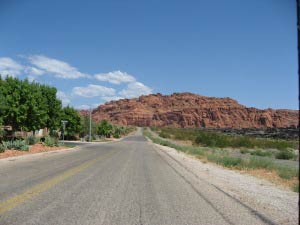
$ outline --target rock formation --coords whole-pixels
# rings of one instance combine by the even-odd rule
[[[230,98],[219,98],[202,96],[190,93],[175,93],[170,95],[153,94],[132,99],[124,99],[116,101],[112,101],[100,106],[92,111],[93,120],[98,121],[105,119],[110,121],[115,124],[125,125],[146,126],[162,126],[185,127],[230,128],[261,128],[272,127],[276,128],[283,127],[298,127],[299,110],[279,110],[269,109],[263,110],[255,108],[248,108],[240,104],[236,101]]]

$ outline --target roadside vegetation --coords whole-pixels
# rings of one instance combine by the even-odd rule
[[[61,146],[59,141],[63,136],[65,140],[78,140],[80,139],[88,141],[89,127],[89,117],[81,116],[77,110],[69,106],[63,107],[61,101],[57,97],[57,88],[35,82],[31,82],[27,79],[23,80],[9,76],[4,78],[0,76],[0,154],[7,150],[30,151],[31,146],[38,145],[48,147],[57,147]],[[110,124],[108,121],[102,121],[98,124],[92,121],[92,136],[93,140],[97,140],[111,137],[118,138],[133,131],[133,127],[118,126]],[[36,132],[43,129],[43,134],[38,136]],[[65,128],[62,125],[61,120],[67,121]]]
[[[248,155],[256,156],[267,157],[286,160],[295,160],[300,157],[294,152],[299,152],[299,140],[287,140],[264,138],[258,138],[246,136],[236,135],[232,135],[224,134],[212,131],[199,130],[195,129],[165,128],[154,128],[150,128],[159,134],[160,137],[170,139],[184,141],[190,141],[193,145],[198,146],[216,148],[227,149],[233,149],[238,150],[241,154]]]
[[[177,150],[194,156],[202,160],[212,162],[228,168],[247,171],[259,171],[265,174],[272,172],[273,177],[268,177],[271,181],[275,180],[290,187],[291,189],[295,191],[299,190],[299,168],[281,164],[274,160],[274,153],[276,158],[285,159],[295,159],[295,154],[289,149],[295,144],[292,142],[284,142],[277,145],[271,142],[274,140],[268,140],[264,146],[268,146],[268,148],[276,146],[281,149],[276,149],[277,154],[267,150],[246,148],[244,144],[231,146],[227,141],[239,139],[239,137],[228,137],[231,139],[227,139],[218,135],[212,134],[204,134],[204,131],[199,132],[194,130],[182,130],[175,128],[151,128],[160,135],[156,135],[150,130],[144,130],[144,135],[150,139],[155,143],[165,146],[171,147]],[[237,146],[242,146],[241,153],[240,155],[234,154],[230,151],[227,151],[226,148],[221,148],[220,145],[216,145],[217,141],[213,142],[214,137],[226,140],[222,146],[239,148]],[[182,144],[171,140],[189,141],[193,144]],[[262,143],[265,140],[259,140],[245,139],[253,143]],[[249,157],[240,157],[247,153]],[[209,141],[203,139],[203,137],[207,137]],[[257,148],[255,144],[253,148]],[[263,146],[260,144],[260,148]]]
[[[158,128],[152,127],[153,130],[159,133],[159,136],[165,138],[169,138],[177,140],[187,140],[191,141],[195,144],[210,147],[217,147],[224,148],[226,147],[239,148],[243,147],[248,148],[275,149],[281,150],[294,149],[299,149],[299,144],[298,140],[285,140],[275,139],[261,138],[257,138],[246,136],[234,135],[222,134],[217,132],[193,129],[171,128]]]

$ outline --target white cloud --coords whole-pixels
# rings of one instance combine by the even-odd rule
[[[106,102],[113,101],[125,98],[121,96],[105,96],[100,98]]]
[[[96,103],[92,104],[92,106],[93,110],[94,109],[98,107],[98,106],[102,104],[100,103]]]
[[[29,56],[19,56],[24,59],[20,63],[8,57],[0,57],[0,74],[13,76],[24,75],[32,82],[38,80],[39,83],[43,82],[43,74],[51,75],[55,78],[72,79],[83,78],[87,79],[84,82],[86,86],[73,87],[71,95],[67,95],[62,91],[57,91],[57,98],[61,100],[64,107],[65,106],[71,104],[71,99],[75,96],[79,96],[87,98],[92,98],[96,97],[100,103],[127,98],[133,98],[152,93],[152,89],[142,83],[137,81],[135,77],[125,72],[119,71],[114,71],[106,73],[98,73],[93,76],[81,72],[76,68],[66,62],[45,56],[41,55],[33,55]],[[121,86],[116,86],[116,89],[104,86],[93,84],[88,85],[85,83],[88,79],[92,79],[103,82],[114,84]],[[84,103],[76,108],[80,109],[87,109],[90,107],[83,102]],[[50,85],[55,84],[56,79],[51,79],[52,80],[46,84]],[[91,107],[97,107],[101,104],[92,104]]]
[[[89,110],[90,108],[90,106],[88,105],[80,105],[75,107],[77,108],[75,109],[82,110]]]
[[[8,57],[4,57],[0,58],[0,74],[5,75],[3,76],[9,75],[14,77],[20,74],[24,68],[23,66],[12,59]]]
[[[29,81],[30,82],[36,81],[36,77],[30,75],[28,76],[27,77],[27,78]]]
[[[57,91],[56,97],[62,101],[62,105],[65,106],[69,105],[71,101],[69,97],[63,92],[61,91]]]
[[[86,74],[80,72],[77,68],[73,67],[67,63],[59,60],[40,55],[34,55],[29,57],[28,58],[30,62],[30,63],[42,70],[59,78],[68,79],[74,79],[86,77],[90,77],[90,75]]]
[[[115,89],[106,87],[104,86],[90,84],[86,87],[74,87],[72,92],[75,96],[76,95],[89,98],[94,97],[100,96],[103,97],[107,96],[111,96],[115,95]]]
[[[40,76],[44,74],[46,72],[44,71],[34,67],[29,66],[25,68],[25,73],[30,74],[28,75],[33,75]]]
[[[147,95],[152,93],[152,89],[148,87],[142,83],[138,82],[132,82],[134,83],[129,83],[127,86],[127,88],[120,91],[119,94],[120,95],[126,98],[131,98],[138,97],[142,95]]]
[[[117,71],[112,71],[114,72],[104,73],[97,74],[94,76],[97,80],[102,81],[104,81],[109,82],[114,84],[129,83],[134,82],[137,80],[132,76],[130,75],[125,72]]]

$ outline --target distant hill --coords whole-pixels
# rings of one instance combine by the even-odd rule
[[[92,111],[93,120],[98,121],[105,119],[110,121],[115,124],[143,126],[162,126],[185,127],[195,127],[236,128],[256,128],[273,127],[277,128],[286,127],[299,127],[298,119],[299,113],[297,110],[287,110],[283,109],[278,110],[270,109],[263,110],[251,107],[251,108],[246,107],[238,103],[237,101],[230,98],[219,98],[202,96],[190,93],[176,93],[169,95],[153,94],[132,99],[124,99],[116,101],[112,101],[100,106]],[[87,112],[81,111],[82,115]]]

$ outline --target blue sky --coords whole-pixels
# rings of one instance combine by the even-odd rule
[[[295,0],[254,0],[250,1],[230,0],[205,1],[201,0],[166,0],[162,1],[154,0],[103,1],[99,0],[80,1],[72,0],[30,0],[26,1],[8,0],[0,0],[0,73],[29,79],[55,86],[59,90],[58,94],[64,103],[80,108],[93,107],[112,99],[137,97],[142,94],[156,93],[169,94],[176,92],[192,92],[202,95],[220,97],[230,97],[249,107],[298,109],[296,5]]]

